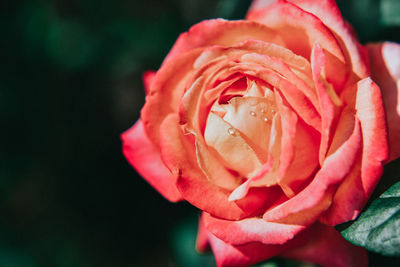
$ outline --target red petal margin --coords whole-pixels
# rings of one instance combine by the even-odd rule
[[[233,245],[220,239],[206,229],[206,223],[204,213],[200,219],[199,228],[199,234],[197,240],[197,248],[205,248],[209,245],[211,245],[216,261],[218,267],[234,267],[247,266],[264,261],[274,256],[278,256],[316,263],[326,267],[363,267],[367,266],[367,256],[366,252],[363,248],[357,247],[346,241],[334,228],[318,223],[316,223],[300,233],[293,239],[281,245],[275,245],[265,244],[255,241],[240,245]]]
[[[349,139],[344,142],[342,146],[326,158],[323,165],[311,183],[301,192],[292,198],[276,207],[266,212],[263,217],[267,221],[292,224],[310,225],[319,217],[322,212],[329,208],[334,191],[337,187],[347,176],[353,166],[361,146],[361,129],[359,120],[355,120],[355,124],[353,132]]]
[[[300,232],[306,228],[300,225],[280,224],[281,223],[268,222],[260,218],[254,217],[236,221],[232,221],[215,218],[207,213],[203,212],[203,220],[205,228],[214,235],[225,242],[234,245],[243,245],[252,242],[259,242],[265,244],[283,244],[292,239]]]
[[[160,142],[162,158],[168,168],[173,173],[178,176],[176,184],[178,189],[181,193],[182,197],[193,205],[217,217],[233,220],[237,220],[259,212],[270,195],[262,191],[251,193],[250,191],[247,197],[239,201],[228,201],[230,191],[221,188],[207,178],[198,166],[194,144],[190,140],[191,135],[184,135],[179,122],[178,114],[171,114],[166,117],[161,126],[161,135]]]
[[[239,20],[235,21],[230,21],[222,19],[215,19],[211,20],[205,20],[191,27],[189,31],[181,34],[165,59],[163,65],[178,56],[193,49],[214,45],[231,46],[242,41],[253,39],[274,43],[280,45],[282,44],[281,40],[277,37],[277,33],[271,29],[262,24],[252,21]]]
[[[277,1],[272,5],[265,9],[254,11],[250,10],[246,17],[249,20],[258,22],[267,25],[268,27],[277,31],[285,42],[285,47],[297,54],[309,59],[311,52],[312,46],[315,42],[319,42],[323,48],[335,57],[340,61],[344,62],[344,56],[339,44],[329,28],[324,25],[321,20],[310,13],[289,2],[281,0],[282,1]]]
[[[146,135],[141,120],[138,120],[133,126],[122,134],[121,137],[123,144],[122,150],[124,155],[128,161],[138,172],[144,178],[159,192],[170,201],[175,202],[182,199],[180,194],[175,185],[176,178],[169,171],[161,160],[160,153],[150,141]]]
[[[146,95],[150,90],[151,85],[155,77],[156,73],[155,71],[147,71],[143,73],[142,78],[145,90]]]
[[[369,77],[360,81],[357,85],[356,108],[356,115],[359,119],[361,124],[363,144],[363,148],[361,158],[361,167],[356,165],[345,181],[341,184],[336,192],[331,206],[320,220],[327,224],[334,225],[355,219],[361,211],[381,177],[383,170],[382,163],[388,158],[388,149],[385,116],[381,93],[378,87]]]
[[[388,130],[390,152],[388,162],[400,157],[400,44],[386,42],[384,43],[368,44],[367,48],[369,52],[369,57],[371,65],[372,78],[379,86],[382,92],[386,115]]]
[[[327,226],[316,222],[311,228],[309,232],[307,233],[306,244],[302,245],[290,250],[280,256],[299,260],[306,261],[315,263],[325,267],[364,267],[368,266],[368,260],[366,250],[362,248],[353,245],[342,237],[340,233],[336,231],[333,227]]]
[[[350,25],[344,20],[336,3],[334,0],[288,0],[288,2],[292,3],[304,10],[316,16],[329,28],[333,31],[347,57],[349,58],[352,65],[352,69],[359,78],[364,78],[369,76],[368,60],[366,56],[365,48],[360,45]],[[251,13],[256,13],[278,1],[287,2],[280,0],[254,0],[252,6],[251,6],[247,16]]]
[[[333,103],[327,92],[326,88],[320,79],[324,68],[326,64],[326,58],[324,53],[319,44],[315,43],[312,50],[311,59],[313,77],[316,87],[322,113],[321,140],[319,155],[319,160],[321,165],[323,164],[328,148],[331,135],[331,129],[333,121],[335,114],[335,108]]]

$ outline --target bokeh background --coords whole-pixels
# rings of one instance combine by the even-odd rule
[[[215,266],[212,256],[198,256],[194,250],[194,242],[198,213],[196,209],[185,203],[172,204],[159,195],[134,171],[122,156],[119,135],[138,119],[144,98],[141,76],[144,71],[157,69],[180,33],[185,31],[192,25],[204,19],[220,17],[231,19],[243,19],[251,0],[113,0],[38,0],[34,1],[6,1],[0,9],[0,59],[0,116],[1,120],[0,177],[0,266],[10,267],[151,266]],[[345,18],[351,22],[363,43],[372,41],[389,40],[400,42],[400,0],[338,0],[339,5]],[[390,259],[371,254],[372,266],[384,266],[377,263],[384,260],[390,266],[400,266],[399,259]],[[385,177],[398,175],[400,162],[396,161],[385,170]],[[297,266],[292,262],[275,260],[263,266]]]

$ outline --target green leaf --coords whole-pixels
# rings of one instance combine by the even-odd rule
[[[342,232],[345,239],[356,245],[364,247],[369,250],[388,256],[400,256],[400,182],[397,182],[370,205],[366,211],[362,213],[358,220],[354,222],[351,226]]]

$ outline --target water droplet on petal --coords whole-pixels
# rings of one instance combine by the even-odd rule
[[[260,110],[261,113],[265,113],[265,110],[263,109]]]
[[[268,118],[266,117],[263,118],[264,122],[268,122]]]
[[[250,115],[254,117],[256,116],[256,113],[254,111],[250,111]]]
[[[235,134],[235,130],[231,128],[230,129],[229,127],[228,132],[230,135],[234,135]]]

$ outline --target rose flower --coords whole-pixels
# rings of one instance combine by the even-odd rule
[[[218,266],[247,266],[277,255],[313,262],[326,266],[367,266],[366,251],[347,242],[333,226],[356,218],[366,203],[382,174],[382,165],[400,156],[400,45],[392,43],[385,43],[362,46],[357,40],[350,26],[343,20],[335,2],[330,0],[261,1],[254,1],[245,20],[233,21],[218,19],[201,22],[179,37],[157,72],[147,72],[144,76],[147,97],[140,118],[133,127],[122,135],[124,156],[148,182],[170,201],[186,200],[202,211],[196,249],[203,251],[210,245],[215,255]]]

